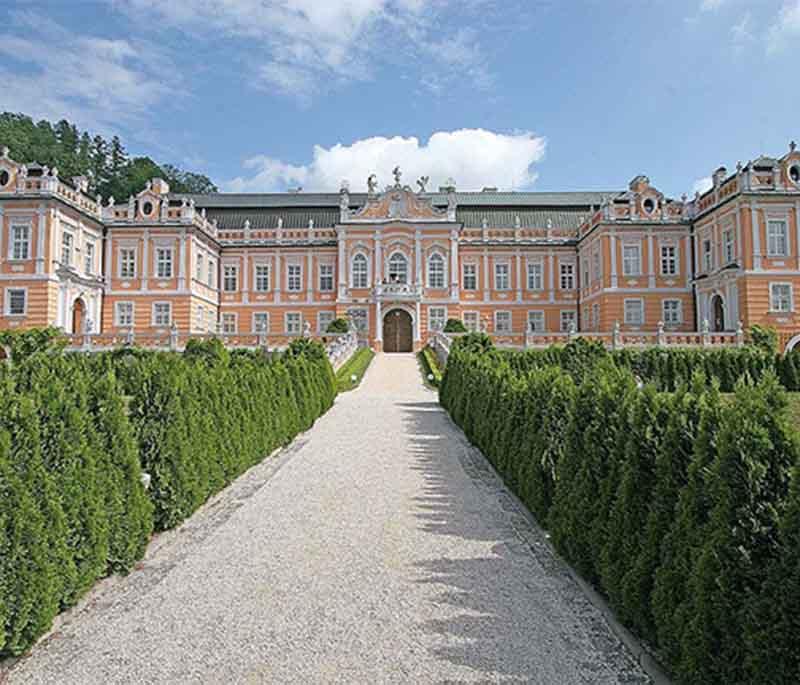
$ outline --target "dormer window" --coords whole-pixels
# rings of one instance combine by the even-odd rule
[[[800,163],[795,163],[790,166],[788,173],[790,180],[796,185],[800,186]],[[1,175],[0,177],[0,184],[1,182]]]
[[[10,175],[8,171],[3,168],[0,172],[0,187],[6,187],[10,181]]]
[[[154,207],[151,201],[145,201],[142,207],[142,211],[145,216],[151,216],[153,212]]]
[[[654,199],[649,197],[644,200],[643,204],[643,208],[646,214],[650,215],[654,212],[656,207]]]

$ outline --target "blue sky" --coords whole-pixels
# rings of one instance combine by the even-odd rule
[[[300,186],[308,190],[336,190],[344,178],[358,191],[373,170],[385,184],[395,163],[402,166],[406,183],[427,174],[432,188],[452,176],[461,190],[485,186],[534,190],[616,189],[640,172],[668,194],[690,193],[721,163],[729,167],[762,153],[783,154],[791,138],[800,138],[800,98],[796,66],[800,41],[800,0],[459,0],[13,0],[0,10],[0,108],[55,120],[65,117],[88,129],[121,136],[131,151],[208,174],[225,190],[264,191]]]

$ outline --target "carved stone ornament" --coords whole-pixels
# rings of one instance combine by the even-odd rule
[[[448,212],[434,207],[429,199],[423,198],[413,192],[407,187],[390,187],[384,193],[368,197],[366,203],[357,211],[350,214],[350,221],[357,222],[361,221],[404,220],[430,222],[441,222],[452,221],[448,217]]]

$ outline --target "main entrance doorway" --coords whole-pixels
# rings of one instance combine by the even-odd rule
[[[409,313],[403,310],[395,309],[390,311],[384,316],[383,323],[383,352],[413,352],[413,326],[412,319]]]

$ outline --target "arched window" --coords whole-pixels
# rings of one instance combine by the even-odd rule
[[[368,264],[366,256],[364,254],[358,253],[352,258],[351,278],[352,288],[368,288]]]
[[[428,260],[428,287],[433,288],[441,289],[445,287],[445,262],[443,257],[440,253],[436,252],[431,254]]]
[[[402,253],[396,252],[391,255],[388,264],[388,277],[390,283],[399,283],[404,284],[408,283],[408,262],[405,256]]]

